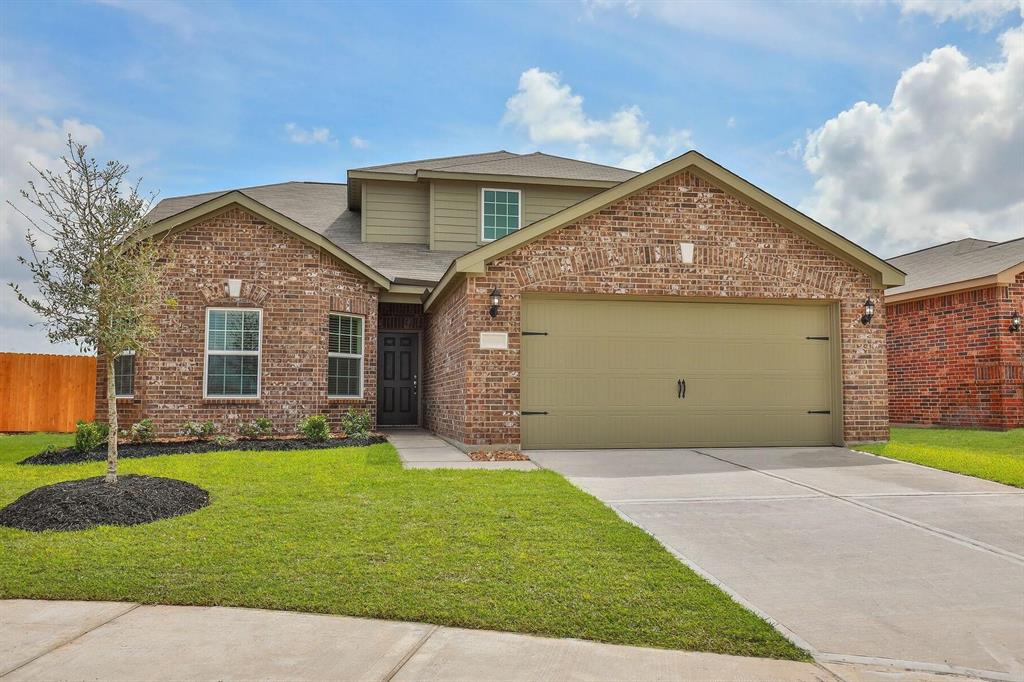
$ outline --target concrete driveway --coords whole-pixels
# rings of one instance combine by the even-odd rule
[[[997,679],[1024,679],[1024,490],[838,448],[759,448],[747,449],[575,451],[533,451],[528,454],[537,464],[561,473],[658,538],[674,553],[815,653],[820,660],[891,664],[912,669],[971,674]]]

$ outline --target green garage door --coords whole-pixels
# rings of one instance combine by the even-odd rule
[[[522,442],[524,448],[622,448],[706,446],[825,445],[834,441],[833,366],[830,305],[699,303],[534,298],[524,300],[522,351]]]

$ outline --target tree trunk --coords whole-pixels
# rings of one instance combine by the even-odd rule
[[[114,354],[108,353],[106,358],[107,372],[107,402],[109,431],[108,438],[106,483],[113,484],[117,483],[117,456],[118,422],[115,381],[115,371]]]

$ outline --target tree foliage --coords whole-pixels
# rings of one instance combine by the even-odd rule
[[[19,299],[39,315],[52,343],[71,342],[84,351],[95,351],[107,374],[109,435],[107,482],[116,482],[117,444],[117,408],[114,393],[114,359],[126,350],[144,354],[157,334],[156,315],[162,305],[174,303],[164,297],[162,274],[166,252],[156,240],[137,238],[147,225],[145,215],[154,197],[140,195],[138,183],[127,183],[128,165],[114,159],[102,165],[87,155],[87,147],[68,137],[68,153],[60,159],[63,167],[55,171],[32,166],[38,177],[19,193],[34,209],[30,214],[13,205],[31,224],[26,236],[32,255],[17,260],[28,268],[38,294],[27,292],[14,283],[10,284]]]

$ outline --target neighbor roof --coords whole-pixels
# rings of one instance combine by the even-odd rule
[[[526,154],[517,154],[501,150],[494,152],[396,163],[352,169],[350,173],[370,172],[375,173],[388,173],[413,176],[432,171],[453,174],[503,175],[544,178],[618,183],[635,176],[636,172],[610,166],[537,152]]]
[[[360,214],[347,209],[347,186],[343,184],[308,182],[287,182],[282,183],[169,198],[161,201],[146,216],[150,223],[155,224],[221,197],[237,192],[317,233],[392,281],[437,282],[453,259],[466,251],[431,251],[427,244],[362,243],[361,237]]]
[[[887,300],[898,300],[981,286],[1009,281],[1024,269],[1024,238],[999,243],[990,241],[968,238],[938,245],[892,258],[887,261],[907,273],[906,284],[888,290],[886,294]]]

